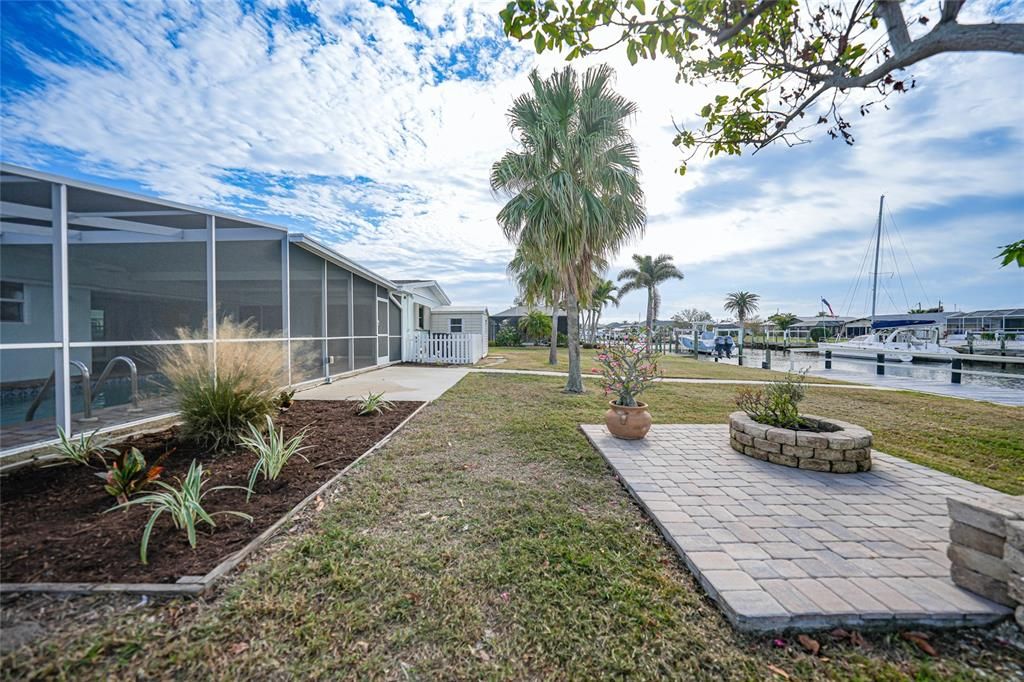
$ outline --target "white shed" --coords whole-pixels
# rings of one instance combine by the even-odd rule
[[[431,310],[430,323],[430,332],[434,334],[453,334],[457,333],[468,334],[480,334],[486,338],[488,326],[488,320],[489,314],[487,308],[482,306],[449,306],[436,307]]]

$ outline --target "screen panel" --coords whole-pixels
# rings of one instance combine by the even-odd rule
[[[353,279],[353,331],[355,336],[374,336],[376,332],[376,285],[354,274]]]
[[[174,339],[178,328],[190,329],[193,336],[206,337],[206,243],[201,241],[164,241],[148,243],[131,243],[132,233],[108,229],[102,236],[111,243],[69,243],[69,316],[70,333],[72,341],[133,341]]]
[[[328,327],[327,335],[333,337],[342,337],[350,335],[349,320],[349,300],[351,273],[329,262],[327,266],[328,286]]]
[[[324,336],[323,321],[323,296],[324,260],[300,247],[290,244],[289,249],[290,337],[320,337]]]
[[[371,338],[358,338],[354,340],[354,369],[359,369],[376,365],[376,353],[377,347],[375,339]]]
[[[252,321],[260,332],[277,337],[282,336],[282,287],[281,238],[271,230],[265,230],[268,239],[244,240],[234,240],[230,230],[218,228],[216,256],[217,276],[217,308],[219,320],[230,317],[239,322]],[[245,230],[244,236],[252,234],[252,230]]]
[[[0,341],[7,343],[37,343],[54,341],[52,256],[52,246],[47,243],[0,244],[0,305],[2,312],[0,319]],[[43,243],[51,237],[37,237]]]

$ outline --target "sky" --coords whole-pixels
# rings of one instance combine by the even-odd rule
[[[493,314],[512,304],[515,291],[504,270],[513,251],[494,220],[502,201],[489,190],[489,166],[515,144],[504,114],[534,67],[546,73],[565,64],[560,56],[504,39],[497,13],[504,3],[451,0],[380,2],[257,0],[108,2],[0,2],[0,155],[3,161],[278,223],[306,232],[386,277],[438,279],[455,303],[487,305]],[[615,256],[608,276],[614,279],[633,254],[672,254],[686,279],[662,286],[662,319],[685,307],[701,307],[720,319],[725,293],[742,289],[761,295],[761,313],[815,314],[825,297],[838,315],[863,315],[870,307],[864,266],[882,193],[886,198],[878,312],[904,312],[918,303],[962,310],[1024,306],[1024,269],[999,267],[994,257],[1001,246],[1024,236],[1024,57],[988,54],[942,55],[912,67],[917,88],[854,120],[857,143],[851,147],[816,132],[809,144],[734,157],[696,158],[684,178],[674,172],[683,159],[671,144],[674,122],[691,125],[710,94],[706,88],[676,85],[674,68],[663,60],[630,66],[622,54],[608,52],[575,65],[605,60],[617,70],[616,88],[640,107],[631,128],[639,149],[648,216],[644,237]],[[961,22],[1024,19],[1024,1],[971,0],[961,15]],[[639,319],[647,299],[635,292],[604,314],[606,320]],[[921,2],[910,11],[937,17],[937,2]]]

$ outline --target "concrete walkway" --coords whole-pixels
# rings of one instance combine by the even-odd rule
[[[752,631],[803,630],[855,627],[967,626],[991,623],[1007,616],[1010,610],[955,586],[950,579],[947,497],[973,498],[1000,494],[982,486],[873,450],[873,471],[857,474],[834,474],[784,467],[736,453],[729,445],[728,425],[655,425],[644,440],[628,441],[612,438],[605,426],[582,425],[583,431],[736,628]]]
[[[469,370],[462,368],[395,365],[336,380],[329,384],[324,384],[296,393],[295,400],[344,400],[364,397],[371,392],[384,392],[384,399],[396,401],[431,401],[439,397],[464,377]]]

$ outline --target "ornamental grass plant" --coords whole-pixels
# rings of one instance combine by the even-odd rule
[[[215,450],[223,450],[237,445],[249,432],[249,424],[263,424],[266,418],[277,411],[279,389],[286,383],[284,346],[280,342],[260,341],[263,336],[252,321],[240,322],[228,318],[218,324],[218,339],[231,339],[216,343],[216,373],[213,367],[209,344],[188,344],[162,346],[157,349],[156,366],[171,385],[183,423],[181,432],[182,438]],[[180,327],[175,333],[180,341],[205,340],[205,333]]]

